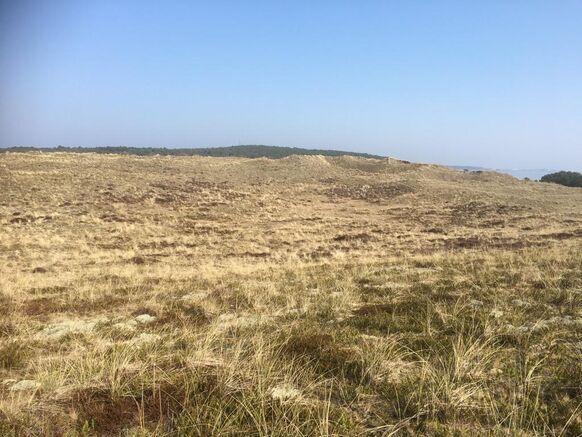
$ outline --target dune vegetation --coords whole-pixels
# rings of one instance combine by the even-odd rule
[[[308,149],[304,148],[258,145],[240,145],[236,146],[193,148],[139,147],[117,146],[93,147],[67,147],[63,146],[51,147],[41,147],[19,146],[0,149],[0,153],[27,152],[58,153],[66,152],[81,153],[114,154],[145,156],[197,156],[220,157],[267,158],[278,159],[294,155],[350,156],[357,156],[367,158],[382,158],[381,156],[364,153],[352,152],[324,149]]]
[[[582,436],[582,190],[515,179],[498,173],[456,171],[438,166],[356,157],[293,156],[277,160],[263,159],[159,156],[138,156],[35,152],[0,154],[0,435],[5,436],[151,436],[241,435],[252,436],[465,436]]]
[[[543,182],[555,183],[566,186],[571,187],[575,187],[582,188],[582,174],[577,172],[565,171],[558,172],[544,175],[540,180]]]

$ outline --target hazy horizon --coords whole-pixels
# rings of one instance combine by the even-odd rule
[[[545,169],[582,170],[582,30],[582,4],[578,2],[491,2],[470,5],[463,2],[386,3],[296,2],[292,4],[213,2],[77,2],[61,0],[50,3],[28,1],[0,4],[0,146],[53,146],[216,147],[240,144],[260,144],[342,150],[392,156],[413,161],[504,169]]]

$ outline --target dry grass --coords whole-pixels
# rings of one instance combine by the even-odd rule
[[[468,435],[582,435],[582,190],[517,180],[492,173],[460,173],[439,167],[355,158],[292,157],[280,160],[225,158],[134,157],[36,153],[0,154],[0,435],[158,435],[283,435]]]

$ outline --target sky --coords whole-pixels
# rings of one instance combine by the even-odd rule
[[[16,1],[0,0],[0,146],[91,146],[198,147],[258,144],[360,151],[422,162],[505,168],[543,168],[582,171],[582,0],[438,1],[422,0],[346,1],[208,1],[88,0]]]

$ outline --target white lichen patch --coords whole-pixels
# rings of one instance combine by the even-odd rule
[[[135,317],[135,321],[142,324],[148,324],[154,322],[157,318],[154,316],[147,314],[141,314]]]
[[[382,341],[383,339],[384,338],[373,335],[365,334],[361,334],[361,338],[366,341],[375,342]]]
[[[182,296],[179,299],[183,301],[199,301],[204,299],[208,297],[209,292],[193,292]]]
[[[399,383],[403,380],[412,372],[417,368],[417,364],[413,362],[408,362],[403,360],[397,359],[392,360],[388,360],[381,363],[380,370],[374,379],[378,380],[382,380],[391,383]]]
[[[538,332],[557,327],[573,329],[582,329],[582,318],[574,318],[571,316],[556,316],[549,319],[538,320],[534,323],[525,324],[521,326],[515,327],[509,324],[505,326],[508,331],[513,331],[525,334],[532,332]]]
[[[161,339],[161,336],[157,334],[146,333],[142,333],[137,337],[136,337],[129,341],[130,344],[135,345],[141,345],[149,343],[152,343]]]
[[[22,380],[13,384],[9,389],[11,391],[29,391],[38,389],[40,387],[40,383],[36,381],[32,380]]]
[[[489,313],[493,318],[497,319],[501,318],[504,314],[504,312],[498,309],[494,309]]]
[[[127,333],[130,333],[135,331],[138,323],[136,320],[130,320],[128,321],[115,323],[113,326],[114,329]]]
[[[269,393],[272,399],[283,402],[294,400],[301,398],[301,391],[288,384],[278,386],[274,387],[269,390]]]
[[[97,324],[107,322],[107,319],[103,318],[98,319],[84,320],[66,320],[48,325],[41,331],[37,335],[41,337],[52,339],[59,339],[68,334],[85,333],[89,333],[93,331]]]

